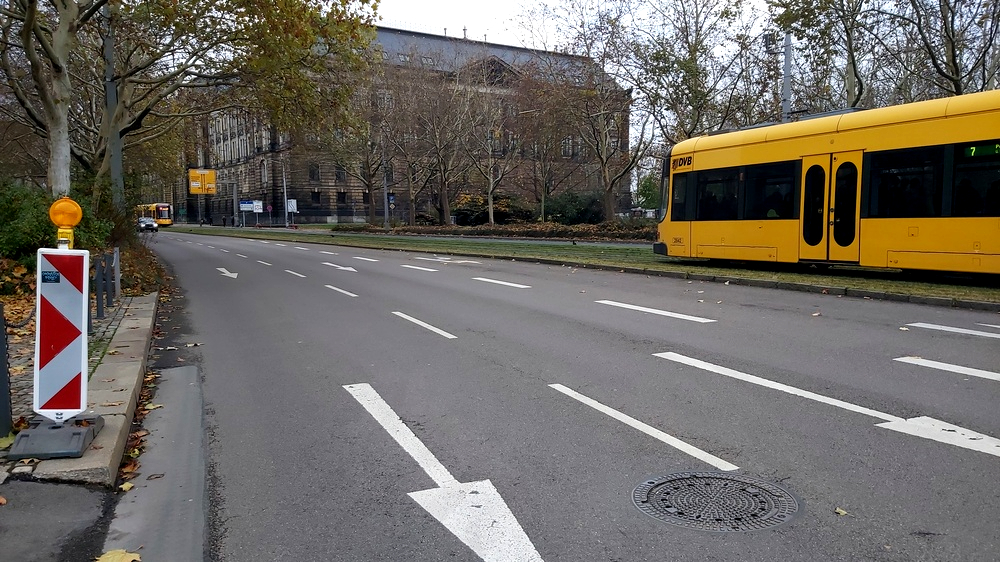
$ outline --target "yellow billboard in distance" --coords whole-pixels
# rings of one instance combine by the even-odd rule
[[[216,170],[212,169],[197,169],[193,168],[189,170],[189,194],[195,194],[216,195]]]

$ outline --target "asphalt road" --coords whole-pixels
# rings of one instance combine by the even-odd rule
[[[562,561],[729,560],[997,560],[1000,549],[1000,415],[1000,314],[513,262],[199,236],[166,231],[152,237],[153,248],[173,270],[183,291],[183,330],[174,333],[178,350],[201,370],[207,440],[207,551],[212,559],[227,561],[328,560],[531,560]],[[636,487],[676,473],[710,471],[762,479],[790,491],[799,507],[783,525],[752,532],[707,532],[670,525],[639,511],[632,498]],[[164,350],[156,366],[170,367],[172,357]]]

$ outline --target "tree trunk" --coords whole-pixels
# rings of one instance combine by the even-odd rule
[[[68,195],[70,188],[71,149],[68,124],[69,106],[73,98],[73,94],[68,60],[74,44],[78,24],[79,8],[75,1],[57,3],[59,10],[59,24],[52,33],[52,51],[50,64],[51,80],[51,102],[47,109],[49,154],[48,177],[49,187],[53,196],[59,197]]]
[[[52,92],[53,96],[52,110],[48,116],[49,146],[48,180],[51,193],[55,197],[68,196],[70,188],[70,169],[71,161],[68,119],[69,102],[71,95],[71,87],[68,73],[64,71],[59,73],[53,72]]]

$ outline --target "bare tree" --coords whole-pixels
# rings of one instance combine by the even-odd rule
[[[521,161],[515,149],[515,138],[512,129],[516,121],[516,111],[506,94],[512,81],[516,80],[515,71],[498,59],[491,57],[477,63],[480,72],[467,72],[475,78],[467,78],[462,84],[470,93],[470,111],[471,125],[465,148],[472,166],[484,180],[484,190],[487,202],[489,224],[495,224],[494,209],[494,198],[503,181],[518,167]]]
[[[996,45],[1000,31],[1000,0],[908,0],[904,2],[889,3],[877,9],[877,13],[894,21],[898,30],[915,38],[934,75],[927,77],[937,90],[946,95],[956,95],[995,87],[1000,69]],[[918,77],[920,67],[907,58],[904,52],[890,51],[896,62]],[[890,46],[888,42],[883,41],[883,45]]]

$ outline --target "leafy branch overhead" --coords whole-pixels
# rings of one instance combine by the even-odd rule
[[[16,104],[0,104],[2,114],[47,140],[50,156],[48,184],[54,195],[68,193],[70,159],[85,170],[99,175],[107,171],[111,130],[121,130],[126,152],[176,129],[185,118],[239,105],[253,109],[283,128],[343,119],[354,76],[366,65],[364,54],[370,43],[376,0],[357,0],[352,2],[235,0],[61,1],[52,7],[34,2],[11,2],[0,13],[0,71]],[[105,110],[103,42],[107,29],[106,13],[110,13],[115,44],[114,74],[118,82],[118,105],[109,113]]]

